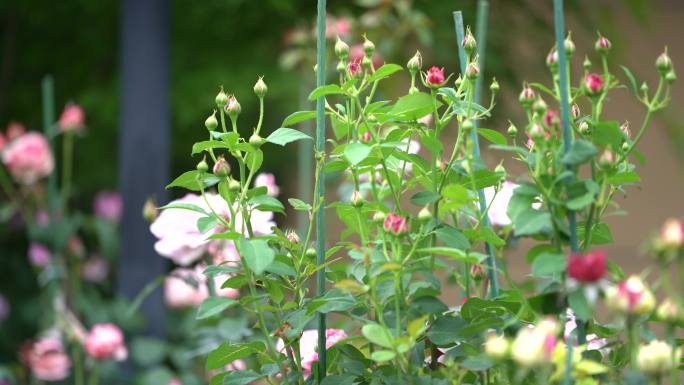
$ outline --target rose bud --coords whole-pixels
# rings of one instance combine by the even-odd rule
[[[640,91],[645,95],[647,94],[649,89],[648,84],[644,81],[640,87]]]
[[[364,143],[367,143],[371,141],[372,137],[371,133],[368,131],[367,131],[363,133],[361,137],[361,141]]]
[[[603,278],[606,272],[606,254],[602,251],[593,251],[585,255],[579,254],[570,255],[568,259],[568,269],[567,267],[568,276],[582,283],[594,283]]]
[[[372,57],[374,52],[375,52],[375,44],[371,41],[364,35],[364,37],[363,50],[366,57],[370,58]]]
[[[208,168],[208,164],[207,163],[204,159],[198,163],[196,167],[197,171],[201,172],[199,173],[203,173],[207,172]]]
[[[377,224],[380,224],[384,222],[386,218],[386,214],[384,212],[380,211],[376,211],[373,216],[372,219],[373,222]]]
[[[83,109],[79,105],[73,104],[68,104],[64,109],[59,119],[58,123],[59,127],[62,132],[73,131],[71,132],[80,131],[84,126],[84,122],[85,118]]]
[[[584,84],[584,88],[587,95],[591,96],[595,96],[599,94],[603,91],[605,83],[602,77],[598,74],[594,73],[590,73],[585,77]]]
[[[493,93],[497,93],[500,89],[499,83],[497,82],[495,78],[494,78],[490,86],[490,91]]]
[[[495,359],[504,359],[508,356],[510,348],[510,342],[502,334],[501,336],[494,333],[490,333],[487,338],[484,344],[484,349],[486,354],[491,357]]]
[[[467,66],[466,71],[466,77],[471,80],[473,80],[477,78],[479,74],[479,67],[477,63],[476,62],[472,62]]]
[[[344,60],[346,60],[349,54],[349,46],[343,41],[338,36],[334,48],[335,52],[339,59]]]
[[[218,122],[214,112],[213,114],[208,117],[205,121],[205,126],[210,132],[218,127]]]
[[[509,122],[509,127],[508,125],[507,131],[508,135],[512,138],[516,137],[518,131],[516,126],[511,122]]]
[[[613,152],[606,148],[599,158],[599,165],[604,168],[607,169],[611,168],[614,165],[615,159]]]
[[[568,58],[572,57],[575,51],[575,45],[571,38],[571,33],[569,32],[565,40],[564,41],[564,46],[566,54]]]
[[[482,280],[485,276],[485,272],[483,264],[477,263],[470,266],[470,275],[473,280],[478,281]]]
[[[413,73],[414,73],[421,70],[422,66],[422,57],[419,51],[416,51],[416,52],[412,58],[408,61],[407,65],[407,69]]]
[[[514,361],[520,365],[527,368],[535,367],[549,363],[552,359],[552,355],[558,343],[558,325],[556,321],[551,319],[545,319],[533,327],[525,327],[521,328],[511,346],[511,354]]]
[[[227,102],[224,107],[225,111],[229,116],[232,120],[235,120],[240,113],[241,111],[241,106],[237,99],[232,95],[228,97]]]
[[[230,191],[234,193],[240,191],[241,187],[241,186],[240,182],[234,179],[230,179],[229,182],[228,186]]]
[[[224,108],[228,102],[228,97],[226,93],[224,92],[222,86],[219,92],[216,96],[215,98],[215,102],[218,108]]]
[[[263,77],[259,77],[253,88],[254,92],[258,98],[263,98],[266,94],[268,90],[267,86],[263,80]]]
[[[611,47],[611,42],[606,38],[602,36],[599,36],[599,37],[595,43],[595,50],[599,53],[603,55],[604,55],[610,51]]]
[[[433,65],[428,71],[425,77],[425,81],[429,87],[439,87],[443,85],[445,81],[444,68],[439,68]]]
[[[352,77],[355,77],[361,73],[361,64],[359,60],[357,60],[349,62],[347,69],[348,68],[349,75]]]
[[[536,96],[533,89],[526,85],[525,85],[520,93],[518,100],[523,107],[528,107],[532,105]]]
[[[590,60],[589,60],[587,56],[585,56],[585,58],[582,65],[583,65],[583,69],[587,72],[591,70],[592,64]]]
[[[587,136],[591,134],[591,128],[588,122],[586,121],[584,121],[580,123],[578,129],[581,134]]]
[[[427,205],[420,210],[418,214],[418,218],[421,223],[425,223],[430,220],[433,216],[432,212],[429,209]]]
[[[143,206],[142,213],[143,218],[150,223],[157,219],[158,213],[157,205],[153,198],[148,198],[145,202]]]
[[[476,49],[477,45],[477,44],[476,40],[471,32],[470,28],[468,27],[466,31],[466,33],[462,40],[461,44],[465,51],[468,56],[470,56],[472,52]]]
[[[549,128],[557,127],[560,123],[560,121],[558,115],[555,111],[549,109],[544,117],[544,124]]]
[[[363,68],[370,70],[373,63],[373,60],[370,58],[366,56],[364,56],[361,61]]]
[[[536,123],[531,126],[529,133],[531,137],[535,142],[538,141],[542,140],[546,137],[546,133],[542,126],[540,124]]]
[[[668,323],[678,323],[684,319],[684,314],[679,306],[676,302],[669,299],[665,299],[657,309],[656,312],[657,317],[661,320]]]
[[[474,128],[474,124],[472,120],[470,119],[466,119],[464,120],[463,121],[461,127],[464,132],[471,132]]]
[[[220,156],[216,161],[212,170],[214,175],[221,177],[226,177],[230,174],[231,168],[230,170],[230,166],[223,156]]]
[[[250,136],[249,141],[250,145],[251,145],[258,148],[266,142],[266,140],[256,133],[254,133]]]
[[[463,81],[463,79],[461,75],[459,73],[459,75],[454,82],[455,88],[457,88],[458,89],[461,85]]]
[[[127,356],[127,350],[124,341],[124,337],[122,332],[116,325],[109,323],[103,324],[95,324],[87,336],[84,345],[85,351],[93,358],[97,360],[113,359],[119,361],[125,360]]]
[[[579,107],[577,104],[573,103],[571,107],[571,113],[574,120],[578,119],[581,116],[581,112]]]
[[[557,69],[558,63],[558,54],[555,48],[551,50],[547,56],[546,61],[546,65],[550,68],[554,70]]]
[[[629,121],[625,121],[620,127],[620,130],[627,139],[629,139],[631,138],[631,134],[630,125]]]
[[[674,69],[669,70],[665,76],[665,78],[668,83],[669,84],[673,84],[677,79],[676,73],[675,73]]]
[[[656,66],[661,76],[663,76],[669,71],[672,69],[672,62],[667,52],[666,48],[665,51],[659,55],[656,61]]]
[[[684,246],[684,222],[674,218],[670,218],[664,222],[661,232],[660,239],[663,244],[668,247],[678,248]]]
[[[291,230],[286,232],[286,237],[290,243],[291,242],[293,244],[298,244],[300,243],[300,239],[298,235],[295,231]]]
[[[640,346],[637,357],[637,365],[639,370],[649,375],[659,376],[672,370],[672,368],[678,366],[682,355],[681,348],[674,350],[667,342],[656,340],[652,340],[648,344]]]
[[[616,286],[609,287],[606,291],[606,303],[612,310],[631,315],[645,315],[650,314],[655,306],[655,299],[652,292],[646,286],[639,276],[633,275]]]
[[[394,213],[390,213],[385,219],[383,223],[383,227],[385,231],[389,232],[397,236],[405,234],[408,230],[408,223],[406,218],[401,216]]]
[[[351,196],[350,201],[353,206],[358,208],[362,207],[364,203],[364,199],[362,194],[357,190],[354,190]]]
[[[546,103],[543,99],[544,98],[539,97],[534,103],[533,106],[533,110],[540,115],[542,115],[546,113],[548,107]]]
[[[305,256],[312,259],[317,257],[317,252],[315,248],[311,247],[309,247],[305,252]]]
[[[339,73],[343,73],[345,72],[347,67],[344,61],[338,61],[338,63],[336,67],[337,72]]]

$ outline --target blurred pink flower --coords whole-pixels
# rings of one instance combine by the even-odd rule
[[[351,34],[351,21],[347,18],[342,17],[336,18],[333,16],[328,16],[326,19],[326,38],[330,39],[338,37],[342,38],[347,37]]]
[[[83,129],[85,121],[85,117],[83,109],[79,105],[75,104],[69,104],[65,106],[65,107],[59,119],[58,123],[59,127],[62,132],[73,131],[79,131]]]
[[[45,227],[49,225],[50,218],[49,214],[46,210],[42,209],[38,209],[35,214],[34,218],[37,225],[41,227]]]
[[[19,183],[29,185],[35,183],[37,180],[50,174],[54,167],[54,160],[46,138],[42,134],[35,132],[29,132],[12,141],[5,149],[2,154],[2,160],[8,169],[13,178]]]
[[[261,173],[256,176],[254,184],[255,187],[267,187],[268,195],[273,196],[278,196],[280,192],[279,186],[276,183],[274,174],[270,173]]]
[[[485,197],[486,201],[489,206],[488,217],[491,223],[496,226],[505,226],[511,224],[511,220],[508,215],[507,212],[508,205],[513,195],[514,190],[520,185],[509,181],[504,181],[501,186],[501,188],[495,196],[495,187],[488,187],[484,189]]]
[[[361,62],[365,55],[363,44],[355,44],[350,47],[349,60],[352,61],[356,61]],[[383,63],[382,57],[376,51],[371,57],[374,68],[379,68]]]
[[[202,272],[207,266],[201,263],[193,269],[183,268],[177,268],[166,278],[164,287],[165,299],[167,306],[174,308],[195,307],[200,305],[205,299],[209,297],[209,291],[207,285],[208,277]],[[235,299],[239,297],[239,290],[230,288],[220,288],[226,279],[226,276],[214,276],[214,285],[219,296]]]
[[[117,361],[122,361],[126,359],[128,354],[124,341],[124,337],[123,333],[119,327],[111,323],[95,324],[85,338],[84,348],[87,353],[92,357],[99,360],[113,359]]]
[[[571,334],[577,327],[576,317],[574,313],[571,309],[567,309],[567,320],[564,327],[564,339],[567,343],[571,336]],[[590,334],[586,336],[587,346],[587,350],[602,350],[607,343],[607,340],[603,338],[599,338],[596,334]]]
[[[24,359],[30,368],[33,375],[38,379],[44,381],[61,381],[68,377],[71,365],[71,361],[69,357],[65,352],[61,341],[55,338],[47,337],[30,344],[24,346]]]
[[[0,153],[4,149],[8,141],[5,137],[5,136],[1,131],[0,134]]]
[[[121,196],[118,192],[110,191],[102,191],[97,194],[93,203],[93,208],[95,215],[111,222],[119,222],[123,208],[123,201]]]
[[[109,265],[105,259],[99,256],[94,256],[84,261],[81,267],[81,274],[84,280],[94,283],[99,283],[104,282],[107,277],[109,273]]]
[[[30,262],[32,266],[43,268],[47,266],[50,262],[51,258],[51,254],[48,248],[44,245],[36,242],[33,242],[29,245],[28,256]]]
[[[174,378],[170,380],[166,385],[183,385],[180,379],[178,378]]]
[[[24,134],[25,132],[25,128],[23,124],[16,122],[10,122],[7,127],[6,132],[7,141],[10,142],[18,138]]]
[[[10,311],[10,307],[9,303],[5,297],[0,292],[0,322],[1,322],[8,318]]]

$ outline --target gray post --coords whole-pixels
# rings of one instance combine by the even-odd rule
[[[148,196],[155,196],[159,202],[165,202],[167,197],[164,187],[169,181],[169,47],[169,0],[121,0],[121,113],[118,157],[119,163],[119,186],[125,203],[120,236],[121,242],[118,273],[118,291],[129,298],[134,298],[146,285],[165,272],[166,261],[154,252],[153,246],[154,240],[141,214],[142,207]],[[161,290],[156,290],[143,302],[142,310],[147,322],[147,332],[159,335],[162,331],[165,310]]]

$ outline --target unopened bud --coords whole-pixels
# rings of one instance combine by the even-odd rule
[[[672,68],[672,61],[669,56],[667,52],[667,48],[663,53],[659,55],[656,61],[656,66],[661,76],[665,76]]]
[[[465,51],[467,55],[471,55],[472,51],[473,53],[477,46],[477,44],[476,40],[471,32],[470,27],[466,28],[466,33],[462,40],[461,44]]]
[[[587,136],[591,134],[591,128],[588,122],[586,121],[582,121],[579,125],[578,129],[581,134],[585,136]]]
[[[289,239],[287,240],[293,244],[298,244],[300,243],[300,239],[298,235],[295,231],[291,230],[290,230],[286,232],[286,238]]]
[[[471,62],[466,69],[466,77],[471,80],[473,80],[477,78],[479,74],[479,67],[477,63],[475,62]]]
[[[158,214],[157,204],[153,198],[148,198],[145,202],[143,206],[142,213],[144,219],[149,222],[152,222],[157,218]]]
[[[338,57],[342,60],[346,60],[349,54],[349,46],[343,41],[338,37],[334,47],[335,52]]]
[[[604,168],[608,169],[612,167],[615,161],[614,155],[613,152],[608,149],[606,149],[601,155],[599,159],[599,165]]]
[[[583,62],[583,69],[588,72],[589,70],[590,72],[592,64],[591,62],[586,55],[585,58]]]
[[[260,136],[256,133],[255,133],[250,136],[249,141],[250,145],[251,145],[258,148],[259,147],[264,144],[266,140]]]
[[[555,48],[551,50],[547,56],[546,61],[546,65],[551,69],[555,71],[557,69],[558,65],[558,54],[556,49]]]
[[[605,84],[603,77],[601,75],[594,73],[588,73],[584,80],[584,89],[586,94],[590,96],[594,96],[598,95],[603,92]]]
[[[364,39],[363,48],[365,56],[369,58],[373,56],[373,54],[375,51],[375,44],[364,35]]]
[[[364,203],[364,199],[362,194],[357,190],[354,190],[351,196],[351,197],[350,201],[353,206],[358,208],[362,207]]]
[[[215,102],[218,108],[224,108],[228,101],[228,97],[226,93],[222,90],[224,89],[222,87],[219,92],[216,96],[215,98]]]
[[[629,139],[631,138],[631,134],[630,125],[629,121],[625,121],[620,127],[620,130],[627,139]]]
[[[546,112],[548,107],[545,101],[540,97],[534,102],[533,107],[533,109],[536,113],[540,115],[544,115]]]
[[[206,161],[204,159],[197,164],[196,168],[200,173],[204,173],[208,171],[208,165]]]
[[[240,114],[241,110],[241,106],[237,99],[232,95],[228,98],[228,99],[227,103],[226,103],[224,108],[226,113],[228,114],[231,119],[236,119],[239,114]]]
[[[219,177],[227,177],[230,173],[230,166],[223,156],[220,156],[216,161],[213,168],[213,174]]]
[[[606,38],[600,35],[595,44],[595,50],[599,53],[603,55],[607,54],[609,51],[611,47],[611,42]]]
[[[346,66],[344,61],[339,61],[336,67],[337,72],[340,73],[344,73],[346,70],[347,66]]]
[[[422,66],[422,56],[419,51],[416,51],[416,52],[412,58],[408,61],[407,65],[407,69],[412,72],[416,72],[421,70]]]
[[[361,141],[364,143],[367,143],[371,141],[372,137],[371,133],[368,131],[367,131],[363,133],[361,137]]]
[[[361,61],[363,68],[368,69],[369,69],[372,67],[372,63],[373,63],[372,59],[365,55]]]
[[[568,58],[572,57],[575,51],[575,45],[571,37],[571,33],[569,32],[565,40],[564,41],[564,46],[566,54]]]
[[[579,118],[581,114],[580,109],[578,105],[573,103],[571,107],[571,111],[573,119],[575,119],[575,120]]]
[[[433,217],[432,212],[429,210],[428,206],[425,206],[419,211],[418,216],[418,220],[422,223],[424,223],[428,221]]]
[[[648,84],[644,81],[640,87],[640,89],[643,94],[647,94],[649,89]]]
[[[463,82],[463,79],[461,75],[459,73],[459,76],[455,79],[454,84],[457,89],[460,87]]]
[[[475,263],[477,264],[472,264],[470,268],[470,274],[472,279],[476,281],[480,281],[481,280],[485,277],[485,273],[484,266],[479,263]]]
[[[519,97],[519,101],[522,106],[526,108],[530,106],[534,102],[536,95],[534,91],[530,86],[524,85],[523,89],[520,94]]]
[[[465,119],[462,123],[462,128],[464,131],[465,132],[469,132],[473,130],[474,128],[474,124],[472,120],[470,119]]]
[[[665,76],[665,78],[668,83],[669,84],[673,84],[677,79],[676,73],[675,73],[674,69],[669,70]]]
[[[630,149],[631,145],[629,142],[625,141],[626,142],[623,142],[621,147],[623,152],[627,153]]]
[[[494,77],[490,86],[490,90],[492,93],[496,93],[498,92],[500,88],[499,84]]]
[[[372,219],[373,223],[378,224],[382,224],[384,221],[386,217],[386,215],[384,212],[380,211],[376,211],[373,216]]]
[[[230,191],[234,193],[240,191],[241,187],[241,186],[240,182],[234,179],[230,179],[228,184],[229,190]]]
[[[205,126],[210,132],[218,127],[218,122],[214,112],[213,114],[208,117],[205,121]]]
[[[259,77],[259,78],[254,86],[253,90],[257,97],[262,98],[265,96],[268,90],[267,86],[264,81],[262,77]]]
[[[515,138],[517,135],[518,131],[516,126],[511,122],[510,123],[507,129],[507,131],[508,135],[512,138]]]
[[[684,319],[684,315],[681,308],[677,304],[676,302],[669,299],[667,299],[656,309],[656,314],[659,319],[665,322],[672,323],[676,323]]]
[[[306,257],[310,258],[312,259],[317,257],[317,252],[315,248],[311,247],[308,247],[305,253]]]
[[[535,142],[535,143],[545,138],[545,132],[543,128],[540,124],[536,123],[534,123],[530,129],[530,135]]]

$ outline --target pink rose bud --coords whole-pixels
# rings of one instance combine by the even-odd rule
[[[362,194],[357,190],[354,190],[352,194],[350,200],[351,204],[355,207],[362,207],[364,203],[364,199]]]
[[[591,73],[586,76],[584,83],[585,92],[590,96],[595,96],[599,94],[603,91],[605,83],[601,75],[595,73]]]
[[[361,73],[361,61],[359,60],[353,60],[349,62],[348,66],[348,70],[351,77],[355,77]]]
[[[81,275],[83,279],[89,282],[96,283],[100,283],[104,282],[107,277],[109,273],[109,265],[105,259],[99,256],[95,256],[86,260],[81,266]]]
[[[532,88],[526,85],[525,85],[519,96],[519,101],[522,106],[527,108],[528,107],[532,105],[536,98],[536,94]]]
[[[80,131],[84,127],[85,119],[84,112],[82,108],[78,105],[74,104],[68,104],[64,109],[59,119],[58,123],[59,127],[62,132],[75,131]]]
[[[599,165],[604,168],[610,168],[614,165],[615,159],[613,152],[606,148],[599,158]]]
[[[445,81],[444,68],[439,68],[433,65],[428,71],[425,78],[426,83],[430,86],[437,87],[442,86]]]
[[[12,141],[17,138],[21,136],[25,133],[25,128],[23,124],[16,122],[10,122],[7,128],[6,132],[7,140],[11,142]]]
[[[531,138],[535,141],[543,140],[545,138],[546,134],[545,130],[543,128],[540,124],[536,123],[535,122],[530,129],[530,134]]]
[[[224,107],[226,113],[233,119],[237,118],[241,111],[241,106],[237,99],[232,95],[230,97],[229,95],[227,102]]]
[[[611,47],[611,42],[606,38],[600,35],[595,44],[595,50],[601,54],[607,54]]]
[[[544,124],[549,128],[557,127],[559,125],[560,121],[557,113],[553,110],[548,110],[545,116],[544,117]]]
[[[578,105],[573,103],[571,107],[571,111],[573,119],[578,119],[581,115],[580,109]]]
[[[627,139],[629,139],[631,138],[631,134],[630,125],[629,121],[625,121],[620,127],[620,130]]]
[[[477,281],[478,281],[482,280],[485,276],[485,270],[483,265],[479,263],[477,263],[470,266],[470,274],[473,279]]]
[[[71,365],[71,360],[65,351],[61,341],[54,338],[44,338],[32,344],[23,347],[23,353],[24,361],[29,367],[33,376],[42,381],[62,381],[68,377]]]
[[[41,268],[45,267],[49,264],[52,257],[50,250],[44,245],[36,242],[32,242],[29,246],[28,255],[29,261],[33,266]]]
[[[124,337],[123,333],[118,326],[110,323],[95,324],[86,337],[84,348],[88,355],[97,360],[102,360],[113,359],[117,361],[124,361],[127,357],[127,350],[124,341]]]
[[[389,213],[386,217],[383,224],[383,229],[386,231],[398,236],[405,234],[408,230],[408,223],[406,218],[398,215],[394,213]]]
[[[230,173],[230,166],[223,156],[220,156],[216,161],[213,168],[213,174],[219,177],[227,177]]]
[[[616,287],[611,287],[606,290],[606,304],[613,310],[628,314],[639,315],[643,315],[650,314],[653,310],[655,306],[655,297],[639,276],[633,275],[623,281]]]
[[[568,259],[568,269],[567,267],[568,276],[582,283],[594,283],[603,278],[606,272],[606,253],[602,251],[594,251],[585,255],[579,254],[570,255]]]
[[[656,61],[656,66],[660,74],[663,75],[667,74],[672,68],[672,61],[669,56],[666,48],[665,51],[659,55]]]
[[[298,244],[300,243],[300,239],[298,235],[295,231],[291,230],[286,233],[286,236],[288,240],[288,241],[294,244]]]
[[[108,191],[102,191],[96,195],[93,205],[93,210],[96,216],[98,217],[114,223],[118,223],[121,217],[123,210],[123,200],[121,196],[118,192]]]
[[[8,169],[14,180],[21,184],[30,185],[34,183],[41,178],[48,176],[53,171],[54,165],[54,160],[47,139],[42,134],[35,132],[29,132],[13,140],[5,149],[2,154],[2,161]]]
[[[362,134],[361,139],[362,142],[367,143],[371,141],[372,140],[372,136],[370,132],[368,131],[367,131]]]
[[[473,80],[477,78],[479,74],[479,67],[477,63],[476,62],[472,62],[467,66],[466,71],[466,77],[471,80]]]
[[[558,54],[555,48],[547,55],[546,62],[546,63],[548,67],[553,69],[557,68],[558,62]]]
[[[468,27],[466,31],[466,33],[462,40],[461,45],[464,49],[467,55],[469,55],[476,49],[477,45],[477,44],[476,40],[471,32],[470,28]]]

